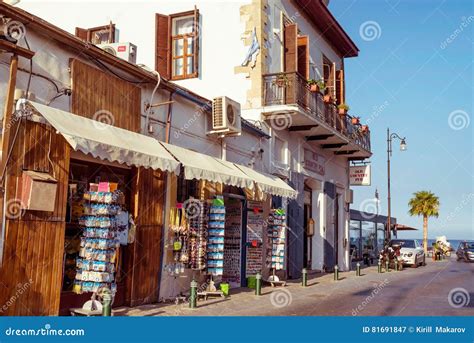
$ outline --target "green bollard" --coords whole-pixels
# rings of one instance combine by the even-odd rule
[[[305,268],[303,268],[302,273],[302,285],[303,287],[307,287],[307,269]]]
[[[378,264],[378,273],[382,273],[382,263],[379,259]]]
[[[337,264],[335,267],[334,265],[334,281],[338,281],[339,279],[339,269]]]
[[[194,309],[197,307],[197,293],[198,283],[193,279],[191,282],[190,294],[189,303],[189,308]]]
[[[111,292],[108,288],[104,288],[102,292],[102,302],[103,306],[102,311],[102,316],[111,316],[111,310],[112,296]]]
[[[394,267],[395,265],[395,271],[398,271],[399,270],[398,261],[399,260],[395,260]]]
[[[356,276],[361,276],[361,267],[359,262],[357,262],[356,267]]]
[[[390,272],[389,260],[387,260],[385,264],[385,268],[387,272]]]
[[[259,273],[257,273],[256,276],[256,282],[255,295],[260,296],[261,296],[262,280],[262,275]]]

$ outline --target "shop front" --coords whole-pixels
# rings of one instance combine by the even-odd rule
[[[170,218],[165,241],[164,272],[162,276],[160,297],[164,300],[177,300],[184,298],[193,279],[199,282],[199,292],[203,294],[226,295],[229,289],[248,286],[253,287],[257,272],[269,276],[272,270],[284,269],[284,242],[286,235],[286,229],[274,235],[271,204],[271,195],[294,197],[297,193],[279,178],[257,172],[249,168],[176,146],[162,144],[183,166],[183,174],[179,177],[173,177],[170,181]]]

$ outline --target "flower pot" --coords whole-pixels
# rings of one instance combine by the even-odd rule
[[[360,122],[359,118],[351,118],[351,123],[354,125],[358,125]]]
[[[363,134],[367,134],[369,132],[369,128],[368,125],[362,125],[361,127],[361,131]]]
[[[339,116],[344,117],[347,115],[347,110],[345,109],[340,109],[342,108],[338,109]]]
[[[326,103],[330,103],[332,102],[332,98],[331,95],[324,95],[324,102]]]
[[[320,90],[318,85],[317,84],[313,84],[311,85],[310,86],[310,91],[313,92],[319,92],[319,90]]]

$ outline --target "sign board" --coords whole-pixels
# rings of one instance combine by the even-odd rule
[[[310,150],[306,149],[304,149],[304,165],[305,169],[309,170],[323,176],[325,175],[325,165],[326,161],[325,157]]]
[[[371,165],[362,165],[360,166],[350,166],[349,173],[350,181],[350,185],[353,186],[370,186],[371,184]]]

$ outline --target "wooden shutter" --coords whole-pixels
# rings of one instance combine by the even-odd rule
[[[155,53],[155,69],[159,72],[161,76],[169,80],[171,76],[170,68],[171,70],[171,65],[170,34],[171,25],[169,16],[156,13],[156,33],[155,40],[156,38]]]
[[[297,35],[298,29],[296,24],[290,24],[285,27],[284,32],[284,71],[288,73],[296,73],[298,64],[298,56],[297,52],[298,46],[298,42]],[[286,74],[289,81],[284,90],[285,92],[285,104],[292,104],[296,103],[296,79],[294,74]]]
[[[345,103],[345,94],[344,75],[344,71],[339,69],[336,73],[336,92],[337,104],[340,104]]]
[[[90,32],[86,29],[81,28],[77,27],[76,26],[75,32],[75,36],[85,41],[89,41],[88,36],[88,32]]]
[[[298,61],[298,65],[297,69],[301,76],[306,79],[309,79],[309,40],[308,36],[300,36],[297,38],[298,48],[298,52],[297,57]]]
[[[298,29],[296,24],[290,24],[285,27],[284,32],[284,72],[296,72],[297,70],[297,39],[297,33]]]
[[[199,44],[200,34],[199,30],[200,26],[199,24],[200,16],[199,11],[195,5],[194,14],[194,37],[193,41],[194,47],[194,61],[193,59],[194,67],[194,73],[197,78],[199,74]]]

